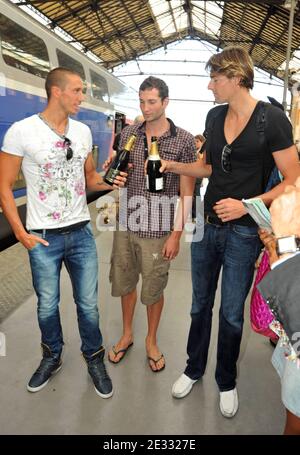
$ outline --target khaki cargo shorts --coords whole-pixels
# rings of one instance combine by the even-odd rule
[[[111,258],[110,281],[112,284],[112,296],[116,297],[125,296],[135,289],[139,280],[139,275],[141,272],[142,278],[141,300],[143,304],[148,305],[156,303],[162,295],[167,284],[170,261],[163,258],[162,253],[163,246],[169,235],[156,239],[141,238],[137,235],[127,231],[115,231],[114,234],[112,254]]]

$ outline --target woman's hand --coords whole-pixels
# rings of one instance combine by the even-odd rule
[[[269,255],[269,259],[270,263],[271,264],[278,260],[279,258],[277,254],[276,247],[276,239],[274,235],[274,234],[267,230],[263,229],[258,229],[259,236],[265,247]]]

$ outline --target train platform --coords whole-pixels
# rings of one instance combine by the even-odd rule
[[[191,393],[183,399],[174,399],[171,395],[172,384],[184,370],[186,358],[186,345],[190,319],[189,315],[191,300],[190,244],[182,242],[180,254],[172,264],[167,288],[165,294],[165,305],[159,330],[158,339],[159,346],[166,358],[166,369],[158,374],[153,374],[148,365],[145,351],[146,321],[146,312],[141,302],[137,302],[134,329],[134,344],[122,362],[117,365],[106,362],[114,387],[114,394],[112,398],[105,400],[96,395],[80,351],[80,341],[70,282],[66,270],[62,270],[61,293],[61,311],[65,342],[65,348],[62,369],[41,392],[33,394],[26,391],[26,384],[40,362],[40,337],[36,315],[36,298],[33,293],[27,255],[22,246],[18,244],[1,253],[0,270],[0,299],[1,315],[0,331],[6,336],[6,355],[0,357],[0,435],[7,435],[229,435],[271,435],[282,434],[285,420],[285,413],[280,396],[280,382],[270,360],[273,350],[267,339],[252,332],[249,323],[249,301],[245,311],[245,326],[238,368],[239,411],[233,419],[224,419],[219,410],[219,395],[214,376],[216,356],[219,293],[218,289],[207,369],[203,378],[196,383]],[[100,321],[105,345],[107,349],[118,340],[122,328],[120,299],[111,297],[109,279],[110,253],[112,242],[112,232],[99,232],[95,230],[100,266],[99,272],[100,284],[99,293]],[[97,211],[93,202],[90,206],[94,223]]]

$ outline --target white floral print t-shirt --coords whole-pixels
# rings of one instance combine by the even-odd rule
[[[63,139],[47,126],[38,115],[34,115],[12,125],[5,135],[2,150],[7,153],[23,157],[22,170],[26,181],[27,191],[27,211],[26,226],[28,230],[54,228],[66,226],[90,219],[86,198],[84,165],[88,154],[92,149],[92,137],[90,129],[83,123],[70,119],[66,136],[71,142],[70,146],[73,152],[72,158],[67,160],[67,146]]]

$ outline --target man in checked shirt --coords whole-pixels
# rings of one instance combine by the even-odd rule
[[[120,200],[119,230],[114,232],[110,279],[112,286],[112,296],[121,297],[123,320],[123,332],[121,337],[109,352],[109,360],[113,363],[119,363],[133,343],[133,330],[132,326],[137,296],[136,287],[141,273],[142,277],[141,301],[147,308],[148,331],[145,342],[149,366],[153,372],[163,371],[165,364],[165,359],[157,344],[157,331],[164,303],[163,291],[167,284],[170,261],[178,255],[182,232],[191,204],[194,186],[194,177],[178,176],[173,173],[164,174],[164,190],[160,193],[151,193],[146,190],[144,170],[145,161],[147,158],[152,136],[158,137],[158,147],[161,158],[188,163],[195,161],[195,148],[193,135],[174,125],[172,121],[166,117],[165,111],[168,104],[168,87],[163,80],[150,76],[141,85],[139,89],[140,106],[145,121],[128,127],[121,132],[121,149],[131,135],[135,134],[137,138],[134,146],[130,153],[130,161],[132,168],[127,180],[127,186]],[[180,202],[175,221],[174,220],[174,206],[178,196],[180,191]]]

